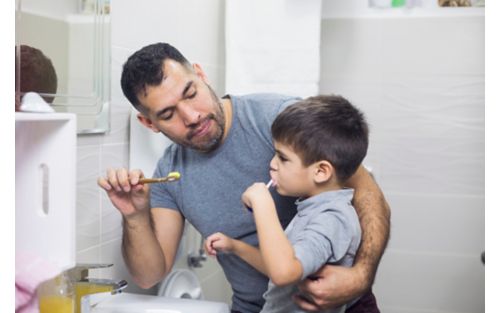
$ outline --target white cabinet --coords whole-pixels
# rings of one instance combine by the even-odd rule
[[[15,158],[16,214],[16,251],[37,255],[53,263],[62,270],[69,269],[75,265],[75,201],[76,179],[76,119],[74,114],[68,113],[16,113],[15,135],[16,145]]]

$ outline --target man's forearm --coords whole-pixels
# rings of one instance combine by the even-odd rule
[[[126,264],[131,275],[135,282],[142,288],[149,288],[153,286],[165,276],[167,271],[164,256],[161,248],[155,235],[152,219],[149,213],[144,215],[136,216],[132,218],[123,218],[123,225],[122,253]]]
[[[378,265],[388,241],[390,232],[390,208],[384,197],[382,192],[370,174],[362,167],[348,183],[355,189],[353,204],[358,214],[362,230],[362,235],[361,244],[358,250],[355,262],[355,267],[361,269],[366,278],[367,288],[373,283]]]

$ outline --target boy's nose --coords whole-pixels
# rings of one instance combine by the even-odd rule
[[[277,170],[276,155],[274,156],[273,157],[270,162],[270,169],[271,171],[275,171]]]

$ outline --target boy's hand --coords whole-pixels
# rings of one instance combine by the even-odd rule
[[[205,242],[205,249],[208,255],[215,256],[217,252],[229,252],[229,253],[233,252],[234,246],[234,240],[219,232],[208,236]]]
[[[242,195],[242,201],[247,207],[252,208],[256,205],[258,201],[261,201],[268,198],[272,201],[272,198],[270,193],[268,189],[265,184],[260,182],[261,183],[255,183],[249,187],[247,189]]]

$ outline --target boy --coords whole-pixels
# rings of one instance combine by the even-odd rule
[[[328,263],[351,267],[362,235],[359,221],[351,202],[353,195],[353,189],[343,189],[343,184],[356,170],[366,155],[368,146],[368,127],[361,112],[354,108],[345,98],[333,95],[311,97],[293,104],[280,113],[272,125],[272,134],[276,153],[270,163],[270,174],[273,186],[280,195],[297,197],[297,213],[284,232],[281,227],[273,200],[265,183],[255,183],[242,194],[242,201],[247,207],[252,209],[256,223],[259,242],[259,249],[238,240],[230,238],[221,233],[212,234],[206,239],[205,247],[210,256],[220,252],[234,253],[270,278],[268,290],[264,295],[265,303],[262,312],[302,312],[291,299],[299,291],[295,285]]]

